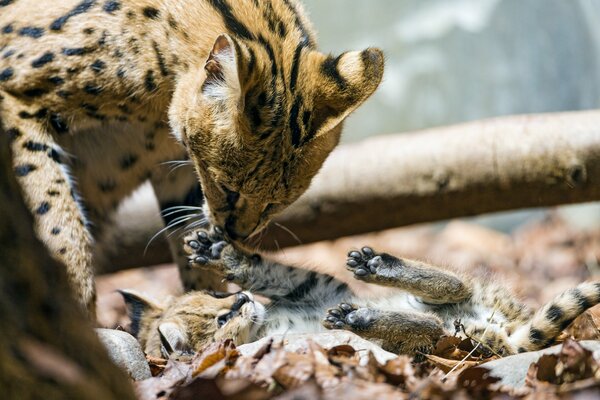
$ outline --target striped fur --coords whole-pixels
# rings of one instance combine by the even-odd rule
[[[530,320],[523,325],[517,328],[513,334],[509,336],[509,341],[513,347],[519,352],[537,350],[544,348],[552,344],[562,331],[568,327],[576,318],[587,310],[600,302],[600,282],[581,283],[576,288],[570,289],[562,293],[546,304],[537,311]]]
[[[162,309],[140,313],[139,301],[129,301],[133,330],[144,324],[143,334],[137,335],[147,352],[159,352],[156,325],[164,323],[174,324],[180,332],[176,337],[189,336],[188,348],[199,349],[217,337],[231,337],[239,344],[274,334],[319,332],[325,329],[347,329],[365,338],[376,341],[389,351],[408,354],[430,350],[441,336],[458,334],[481,343],[480,351],[485,354],[507,355],[547,347],[579,315],[600,302],[600,282],[582,284],[563,293],[534,313],[519,301],[500,283],[472,279],[446,268],[442,268],[414,260],[402,259],[384,253],[379,254],[368,248],[350,252],[347,265],[357,278],[369,282],[401,289],[393,294],[364,298],[332,276],[280,264],[258,256],[246,254],[224,241],[220,233],[201,230],[187,235],[184,247],[192,266],[202,271],[212,270],[247,290],[245,313],[227,309],[220,312],[232,317],[227,324],[219,325],[218,314],[204,311],[218,309],[222,296],[215,297],[203,292],[194,292],[173,301]],[[271,300],[266,309],[253,299],[251,293],[258,294]],[[196,299],[197,313],[191,316],[187,305],[190,299]]]

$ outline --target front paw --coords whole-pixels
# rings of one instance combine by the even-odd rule
[[[221,230],[216,228],[209,231],[204,229],[193,231],[184,238],[184,250],[188,255],[190,265],[201,267],[210,267],[216,264],[220,264],[224,249],[231,245],[225,240]]]
[[[322,322],[323,326],[324,326],[328,329],[347,329],[347,316],[356,311],[356,307],[347,303],[340,303],[337,307],[333,308],[327,310],[326,315]]]
[[[350,251],[348,254],[348,258],[346,264],[347,269],[353,272],[356,279],[365,280],[369,280],[372,276],[376,274],[378,269],[383,263],[382,257],[375,252],[371,247],[364,247],[359,251]]]

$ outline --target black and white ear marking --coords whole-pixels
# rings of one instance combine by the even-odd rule
[[[222,34],[216,40],[211,51],[204,67],[206,74],[206,79],[202,87],[202,92],[208,97],[217,100],[233,100],[238,101],[241,96],[241,89],[240,80],[238,72],[237,56],[233,40],[228,35]]]
[[[167,322],[161,324],[158,328],[162,349],[167,357],[175,352],[182,353],[189,353],[191,352],[187,342],[187,335],[178,325],[172,322]]]
[[[145,313],[150,310],[159,310],[160,307],[140,294],[132,290],[117,290],[122,295],[127,307],[128,315],[131,321],[131,327],[130,325],[131,334],[137,337],[139,333],[141,320]]]

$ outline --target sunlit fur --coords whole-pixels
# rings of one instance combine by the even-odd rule
[[[374,92],[382,79],[384,62],[381,50],[373,49],[330,56],[319,52],[312,28],[301,6],[294,0],[0,0],[0,123],[10,136],[15,170],[27,204],[36,217],[36,232],[55,257],[65,263],[77,297],[91,312],[94,304],[93,263],[94,239],[108,226],[116,207],[142,183],[150,180],[162,209],[177,206],[199,206],[200,198],[188,200],[189,194],[197,193],[198,176],[204,192],[206,218],[213,224],[224,228],[231,239],[242,240],[261,229],[270,218],[300,196],[340,138],[342,121]],[[220,285],[210,274],[188,277],[185,261],[178,263],[186,288],[204,288]],[[193,165],[169,171],[168,162],[191,160]],[[179,243],[173,244],[174,254],[180,253]]]

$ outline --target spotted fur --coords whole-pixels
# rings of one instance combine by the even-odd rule
[[[238,284],[245,290],[245,312],[225,307],[221,312],[229,315],[228,322],[219,326],[217,313],[204,311],[223,307],[223,300],[202,292],[192,292],[181,300],[172,300],[163,308],[156,306],[151,313],[130,312],[134,327],[142,324],[144,331],[136,332],[147,353],[156,354],[161,352],[156,345],[160,333],[155,327],[169,323],[178,338],[185,337],[185,349],[196,351],[217,338],[232,337],[238,345],[272,334],[297,332],[308,333],[331,329],[346,329],[381,344],[383,348],[397,353],[412,354],[430,351],[440,336],[458,334],[480,344],[480,353],[503,355],[542,349],[552,344],[562,331],[579,315],[600,302],[600,282],[584,283],[563,293],[535,312],[523,305],[503,285],[476,280],[450,270],[413,260],[397,258],[388,254],[380,254],[367,247],[349,253],[347,267],[357,279],[400,289],[396,294],[383,297],[363,298],[352,292],[347,285],[330,276],[279,264],[239,250],[227,242],[218,231],[208,232],[202,230],[187,237],[185,248],[195,269],[217,271],[225,278]],[[254,300],[250,292],[267,297],[270,302],[266,309]],[[196,299],[196,314],[190,316],[185,302],[192,298]]]
[[[138,186],[150,178],[162,209],[177,206],[199,206],[204,198],[204,214],[213,225],[223,227],[230,238],[242,240],[260,230],[276,214],[300,196],[338,141],[343,119],[373,93],[382,78],[383,58],[381,51],[373,49],[330,56],[317,51],[315,36],[300,4],[293,0],[17,0],[0,2],[0,122],[11,135],[15,169],[29,206],[36,214],[37,233],[57,257],[65,262],[79,298],[91,309],[94,293],[91,269],[93,241],[117,205]],[[181,265],[186,288],[218,286],[218,280],[206,274],[195,276]],[[190,159],[190,164],[171,172],[165,162]],[[168,222],[188,222],[184,208]]]

